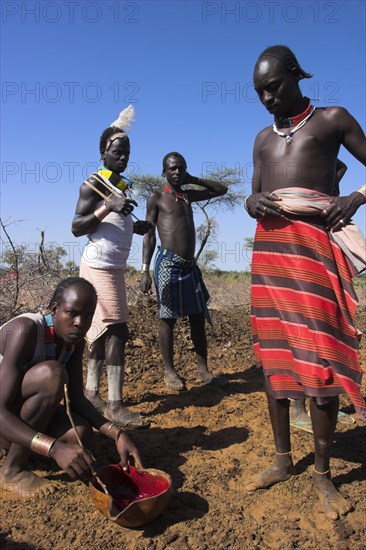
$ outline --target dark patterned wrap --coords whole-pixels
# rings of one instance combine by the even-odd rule
[[[165,318],[176,318],[200,314],[204,315],[207,320],[211,323],[211,319],[207,307],[207,303],[209,296],[207,289],[203,281],[201,272],[196,263],[195,259],[188,260],[183,258],[164,248],[159,246],[155,261],[154,270],[154,277],[158,301],[158,314],[160,319]]]

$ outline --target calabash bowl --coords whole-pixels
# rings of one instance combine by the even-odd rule
[[[89,483],[90,493],[95,506],[105,517],[123,527],[132,528],[140,527],[152,521],[160,515],[166,507],[172,495],[172,479],[166,472],[154,469],[146,469],[138,470],[131,466],[128,472],[124,471],[120,464],[113,464],[97,471],[98,476],[107,489],[108,495],[95,478]]]

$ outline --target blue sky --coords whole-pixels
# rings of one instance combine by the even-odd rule
[[[15,244],[25,243],[33,251],[39,241],[39,229],[46,229],[46,241],[63,245],[70,259],[78,263],[85,239],[74,239],[70,229],[80,183],[99,164],[98,145],[100,134],[129,103],[134,104],[136,121],[130,134],[131,143],[130,174],[160,174],[162,157],[169,151],[178,150],[186,157],[191,175],[205,175],[215,167],[233,167],[240,171],[244,189],[250,191],[253,142],[257,133],[273,121],[256,97],[252,85],[253,66],[262,50],[273,44],[286,44],[294,51],[302,67],[315,76],[301,85],[304,94],[316,99],[318,105],[341,105],[347,108],[365,129],[365,1],[244,1],[240,2],[162,1],[2,1],[1,105],[2,117],[1,140],[2,195],[1,215]],[[242,247],[244,238],[254,236],[255,223],[239,208],[233,213],[218,213],[219,235],[213,246],[220,254],[216,266],[230,270],[245,270],[248,262]],[[349,167],[341,185],[342,193],[347,194],[365,183],[365,169],[342,148],[339,156]],[[135,237],[129,263],[138,269],[141,263],[141,237]],[[365,233],[365,207],[354,217]],[[144,207],[135,212],[144,218]]]

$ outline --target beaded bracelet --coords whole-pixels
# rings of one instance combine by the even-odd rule
[[[32,438],[31,445],[31,450],[36,453],[45,456],[49,456],[52,447],[56,441],[56,439],[43,434],[39,432]]]

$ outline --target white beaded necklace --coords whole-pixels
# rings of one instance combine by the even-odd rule
[[[286,132],[279,131],[275,122],[274,122],[272,127],[274,132],[281,137],[282,137],[286,138],[286,142],[287,144],[291,144],[293,140],[292,135],[297,131],[304,126],[311,117],[316,109],[315,105],[308,115],[295,127],[291,130],[289,134],[284,133]]]

